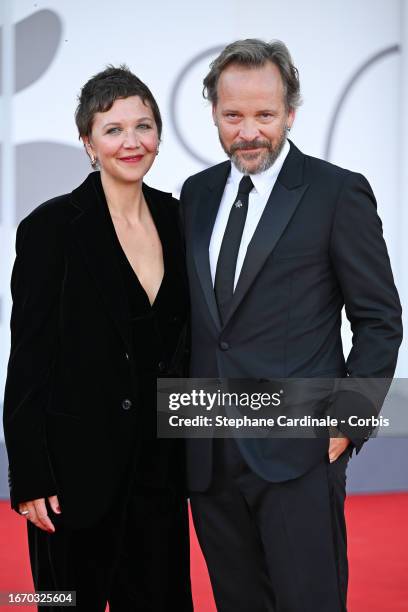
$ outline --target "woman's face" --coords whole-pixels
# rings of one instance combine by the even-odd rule
[[[109,111],[96,113],[94,119],[90,138],[83,139],[89,154],[97,158],[101,172],[104,176],[117,182],[134,182],[142,179],[152,165],[158,150],[159,141],[157,128],[151,108],[148,104],[144,104],[139,96],[132,96],[116,100]]]

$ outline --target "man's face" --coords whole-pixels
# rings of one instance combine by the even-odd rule
[[[220,75],[217,88],[217,102],[213,107],[213,117],[218,130],[220,141],[224,150],[239,170],[245,174],[256,174],[269,168],[277,158],[286,140],[286,127],[290,128],[294,120],[294,111],[287,112],[284,101],[284,87],[279,70],[272,62],[268,62],[262,67],[252,68],[235,64],[228,65]]]

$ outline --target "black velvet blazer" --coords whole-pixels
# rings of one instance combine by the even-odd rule
[[[16,509],[19,502],[58,494],[65,520],[75,526],[82,526],[97,521],[109,507],[115,495],[125,480],[142,437],[138,420],[138,388],[144,380],[134,375],[130,321],[124,286],[100,194],[101,184],[99,172],[94,172],[72,193],[52,199],[37,208],[17,227],[16,258],[12,278],[13,306],[11,324],[11,348],[4,402],[4,430],[8,454],[12,506]],[[175,290],[187,292],[183,248],[178,223],[178,203],[171,195],[143,185],[144,196],[154,207],[160,240],[169,247],[173,265],[179,269],[179,282]],[[187,308],[179,313],[170,301],[166,306],[174,353],[163,373],[163,364],[158,365],[158,376],[180,374],[183,366]],[[178,441],[166,441],[168,453],[179,453]],[[85,512],[85,503],[91,501],[92,513]],[[173,463],[163,457],[163,470]],[[182,467],[174,463],[176,473],[182,474]]]

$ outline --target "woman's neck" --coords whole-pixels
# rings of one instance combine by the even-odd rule
[[[119,218],[130,221],[135,220],[140,220],[144,201],[142,189],[142,180],[127,183],[114,181],[101,172],[101,179],[102,185],[111,215],[115,218]]]

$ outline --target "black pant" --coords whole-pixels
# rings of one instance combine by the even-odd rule
[[[347,577],[346,530],[344,517],[345,473],[349,455],[348,449],[334,464],[324,461],[298,479],[281,483],[268,483],[251,471],[242,458],[234,440],[216,440],[214,446],[214,476],[212,486],[207,492],[191,494],[191,504],[195,527],[208,567],[218,612],[342,612],[346,611]]]
[[[31,566],[36,590],[76,590],[77,609],[85,612],[104,612],[107,601],[110,606],[110,612],[169,612],[175,610],[188,612],[193,611],[189,573],[189,551],[187,501],[169,489],[155,489],[138,485],[131,492],[115,501],[114,507],[104,519],[91,528],[73,530],[64,525],[63,515],[49,514],[56,527],[55,534],[49,534],[28,523],[28,532]],[[92,499],[84,507],[84,512],[92,512]],[[62,609],[53,606],[39,608],[51,612]]]

